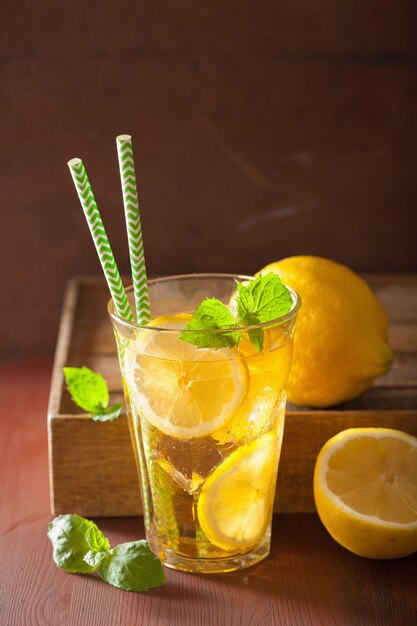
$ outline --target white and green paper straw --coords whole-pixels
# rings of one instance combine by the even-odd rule
[[[81,159],[76,158],[69,160],[68,165],[94,242],[117,313],[123,318],[133,321],[133,316],[109,242],[103,224],[92,190],[85,168]]]
[[[147,324],[151,318],[145,261],[136,180],[131,135],[119,135],[116,140],[121,180],[130,256],[137,320],[141,324]]]

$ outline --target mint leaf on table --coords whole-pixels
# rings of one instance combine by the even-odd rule
[[[236,320],[230,310],[219,300],[215,298],[205,298],[194,313],[191,322],[183,329],[187,331],[196,331],[192,333],[188,332],[180,334],[180,338],[200,348],[210,348],[217,349],[225,347],[232,347],[236,346],[240,338],[241,333],[232,331],[223,333],[215,332],[211,333],[206,331],[217,331],[223,329],[237,328]]]
[[[112,585],[127,591],[145,591],[161,585],[166,582],[165,574],[159,559],[150,549],[146,540],[135,541],[121,544],[111,550],[109,541],[94,523],[81,516],[75,515],[60,515],[48,525],[48,536],[53,546],[53,559],[58,567],[70,573],[91,573],[98,568],[102,579]]]
[[[95,421],[109,421],[115,419],[120,415],[123,404],[121,403],[109,407],[109,393],[107,384],[103,376],[86,367],[64,367],[64,374],[68,389],[72,399],[76,405],[91,414],[91,418]]]
[[[110,543],[107,537],[105,537],[96,524],[85,519],[80,516],[73,516],[75,517],[79,517],[89,523],[88,524],[86,530],[86,541],[91,551],[97,553],[101,551],[107,552],[110,548]]]
[[[109,553],[101,551],[95,552],[91,550],[86,553],[84,557],[84,561],[94,569],[98,568],[97,567],[106,556]]]
[[[48,536],[52,543],[53,547],[53,558],[57,566],[68,572],[75,573],[90,573],[96,568],[84,560],[84,556],[91,551],[95,552],[100,551],[107,552],[110,547],[109,541],[101,532],[94,523],[78,515],[60,515],[51,522],[48,527]]]
[[[99,572],[102,579],[114,586],[127,591],[147,591],[152,588],[162,585],[166,582],[165,574],[159,559],[150,549],[145,539],[121,544],[109,552],[102,561],[99,567]]]

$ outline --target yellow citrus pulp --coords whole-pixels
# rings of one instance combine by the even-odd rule
[[[397,430],[382,428],[353,428],[338,433],[325,444],[318,455],[314,475],[314,495],[318,513],[324,525],[335,540],[353,553],[364,557],[388,559],[406,556],[417,550],[417,438]]]
[[[147,331],[143,329],[142,335],[134,345],[134,352],[130,350],[125,362],[125,374],[134,395],[135,406],[146,418],[150,423],[163,433],[177,438],[186,439],[207,435],[221,428],[231,417],[242,402],[247,392],[247,370],[239,357],[234,350],[226,348],[216,350],[208,349],[200,349],[189,343],[179,340],[177,333]],[[176,330],[183,328],[192,317],[185,314],[158,317],[151,322],[150,326]]]
[[[298,315],[295,334],[292,366],[287,388],[288,400],[297,404],[324,407],[346,401],[362,393],[376,377],[386,373],[390,367],[392,356],[388,343],[388,324],[384,309],[364,280],[345,266],[326,259],[310,256],[298,256],[281,260],[265,267],[257,274],[277,273],[284,284],[294,289],[301,297],[302,305]]]
[[[222,463],[213,472],[204,483],[198,502],[198,519],[203,532],[213,544],[229,551],[234,550],[245,551],[258,543],[265,533],[271,516],[279,450],[278,436],[273,433],[268,433],[250,444],[243,446],[234,452]]]

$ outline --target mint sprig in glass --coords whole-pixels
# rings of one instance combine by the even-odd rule
[[[260,325],[270,322],[288,313],[294,305],[293,299],[290,291],[282,282],[277,274],[271,273],[264,276],[260,275],[246,284],[242,282],[236,281],[237,296],[229,303],[229,307],[219,299],[213,298],[205,298],[193,314],[192,319],[185,327],[183,331],[195,331],[181,333],[180,338],[200,348],[207,348],[218,349],[224,347],[236,347],[246,331],[252,343],[257,352],[263,350],[264,340],[264,329]],[[235,316],[230,308],[236,308]],[[227,331],[223,334],[219,333],[220,330]],[[245,332],[244,327],[248,327]]]

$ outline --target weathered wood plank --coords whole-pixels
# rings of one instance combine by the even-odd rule
[[[140,490],[126,417],[120,417],[117,421],[101,423],[95,422],[84,415],[50,417],[50,462],[53,467],[53,478],[52,509],[55,514],[73,512],[88,516],[112,516],[141,514]]]
[[[64,378],[62,369],[67,364],[70,345],[73,333],[73,329],[76,324],[74,317],[76,316],[79,291],[79,284],[77,280],[72,280],[68,283],[65,295],[63,305],[57,345],[55,355],[48,409],[48,415],[55,415],[59,413],[60,404]]]
[[[399,353],[403,352],[407,353],[412,352],[417,353],[417,318],[410,322],[391,322],[389,328],[389,342],[394,352]]]
[[[375,292],[378,298],[386,308],[390,322],[399,321],[417,324],[417,274],[388,274],[386,275],[378,274],[372,275],[365,275],[365,279]]]
[[[410,387],[415,388],[417,384],[417,353],[395,353],[390,371],[385,375],[378,378],[373,383],[375,387]]]

